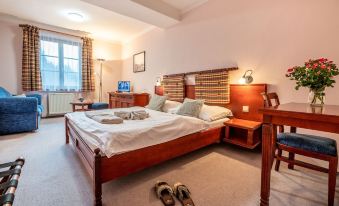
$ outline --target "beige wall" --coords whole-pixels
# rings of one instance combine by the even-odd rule
[[[117,81],[119,81],[121,77],[122,62],[121,59],[121,45],[114,44],[98,40],[94,40],[93,45],[93,49],[94,67],[96,74],[100,74],[100,63],[95,59],[102,58],[106,60],[102,63],[103,79],[103,98],[104,102],[108,102],[108,92],[117,90]],[[95,94],[98,101],[99,89],[99,80],[100,80],[98,75],[96,75],[96,90]]]
[[[320,1],[316,0],[288,0],[282,1],[260,0],[255,1],[241,0],[226,1],[222,0],[209,0],[206,4],[186,14],[181,22],[175,26],[164,30],[160,29],[155,29],[124,45],[123,50],[123,66],[122,79],[131,80],[134,85],[135,91],[148,91],[152,93],[157,76],[168,74],[227,67],[238,66],[240,70],[231,73],[231,82],[236,83],[246,69],[254,69],[254,78],[257,83],[270,83],[270,90],[278,92],[282,102],[294,101],[305,102],[308,94],[307,90],[295,91],[293,82],[285,78],[285,72],[289,66],[300,65],[308,58],[327,57],[333,60],[339,65],[339,11],[339,1],[335,0]],[[132,54],[146,50],[146,72],[132,73]],[[334,104],[339,104],[338,94],[339,84],[335,88],[327,89],[327,103]]]
[[[0,85],[8,90],[13,93],[22,93],[21,84],[21,58],[17,55],[22,53],[21,40],[22,42],[22,33],[18,25],[10,22],[5,22],[0,20]]]
[[[26,21],[7,16],[0,16],[0,60],[1,64],[0,69],[0,86],[4,87],[14,94],[22,93],[21,82],[22,35],[22,31],[17,24],[24,23],[31,23]],[[93,55],[94,59],[101,58],[105,58],[107,61],[103,65],[103,93],[104,101],[108,102],[108,98],[107,91],[115,91],[117,88],[117,82],[121,76],[122,61],[121,60],[121,45],[114,44],[107,42],[98,40],[94,40],[93,45]],[[96,61],[94,61],[94,68],[98,74],[99,72],[100,64]],[[42,27],[59,31],[68,32],[54,27],[44,25]],[[97,89],[99,80],[96,76],[96,87]],[[98,89],[95,93],[95,97],[97,101]]]

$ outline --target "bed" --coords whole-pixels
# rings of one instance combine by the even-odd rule
[[[145,133],[139,133],[141,138],[139,142],[134,139],[129,139],[127,142],[130,147],[126,148],[121,141],[108,141],[102,131],[98,131],[93,122],[86,121],[83,113],[73,113],[65,116],[66,144],[72,142],[73,147],[90,175],[93,182],[93,187],[95,199],[95,205],[102,205],[102,184],[115,179],[144,169],[163,162],[199,149],[212,144],[221,142],[225,134],[225,129],[223,123],[226,119],[220,119],[211,123],[204,122],[195,118],[193,120],[186,117],[181,117],[180,120],[173,118],[172,122],[180,121],[181,129],[184,127],[181,121],[192,121],[191,129],[172,136],[154,131],[150,141],[146,141],[143,135],[147,134],[150,130]],[[197,90],[194,85],[187,85],[179,80],[175,77],[170,82],[169,87],[173,89],[173,97],[180,99],[187,98],[195,99],[199,95],[204,95],[203,91],[207,92],[212,99],[212,105],[226,107],[231,109],[235,117],[252,120],[262,118],[257,111],[263,103],[260,93],[266,91],[266,85],[254,85],[250,86],[238,85],[228,85],[227,81],[222,81],[228,78],[226,73],[226,77],[218,75],[215,77],[207,78],[207,86],[213,85],[213,88],[201,87],[206,80],[206,76],[202,77],[203,82],[198,82],[200,86]],[[161,86],[155,86],[155,94],[164,95],[164,88]],[[220,87],[228,95],[226,103],[224,98],[214,99],[220,96]],[[247,105],[251,106],[250,113],[242,113],[242,105]],[[172,127],[168,121],[167,127],[162,127],[163,130],[170,131]],[[73,117],[74,115],[82,117],[77,122]],[[179,86],[185,87],[180,91],[175,87]],[[91,136],[92,132],[97,132],[96,136]],[[82,127],[87,129],[78,128],[80,124],[84,124]],[[155,112],[149,111],[153,117]],[[192,129],[192,125],[200,125]],[[167,90],[165,95],[170,95]],[[207,71],[213,75],[213,71]],[[155,125],[147,125],[152,128]],[[126,135],[121,131],[120,135]],[[135,124],[133,127],[138,128]]]
[[[73,147],[84,164],[93,181],[93,186],[95,197],[95,205],[101,205],[102,195],[101,188],[103,183],[107,182],[112,180],[163,162],[220,141],[224,133],[223,122],[228,119],[222,119],[212,122],[208,122],[195,118],[149,110],[145,110],[150,114],[150,118],[143,120],[129,120],[124,122],[125,126],[117,125],[104,125],[87,118],[83,112],[70,113],[65,116],[66,136],[66,144],[72,142]],[[128,111],[143,109],[136,107],[130,108],[114,109]],[[173,127],[180,128],[174,131]]]

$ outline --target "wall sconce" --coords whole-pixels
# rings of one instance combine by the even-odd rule
[[[247,70],[239,81],[240,84],[249,84],[253,82],[253,78],[252,76],[253,70]]]
[[[161,86],[162,78],[158,76],[156,79],[156,86]]]

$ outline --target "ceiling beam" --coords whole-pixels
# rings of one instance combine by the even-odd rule
[[[160,0],[117,0],[111,1],[113,0],[81,0],[88,3],[120,14],[126,16],[136,19],[161,28],[166,28],[178,23],[181,17],[180,10],[173,7]]]

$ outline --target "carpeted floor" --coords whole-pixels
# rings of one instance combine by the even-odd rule
[[[179,181],[187,185],[190,189],[194,200],[197,206],[246,206],[259,205],[261,153],[259,149],[251,151],[228,145],[221,144],[211,146],[126,177],[104,184],[103,189],[103,205],[126,206],[161,206],[162,204],[155,196],[152,187],[157,180],[164,180],[172,184]],[[40,205],[44,206],[69,205],[75,206],[92,205],[93,201],[91,182],[84,168],[70,147],[64,143],[64,123],[63,118],[43,119],[41,127],[36,133],[27,133],[4,136],[0,136],[0,162],[11,161],[20,156],[24,156],[26,160],[14,205]],[[297,167],[295,171],[288,170],[286,164],[282,163],[281,169],[279,173],[272,171],[271,205],[293,206],[302,205],[327,205],[327,175]],[[336,205],[339,205],[338,185],[336,195]],[[178,201],[176,205],[180,205]]]

